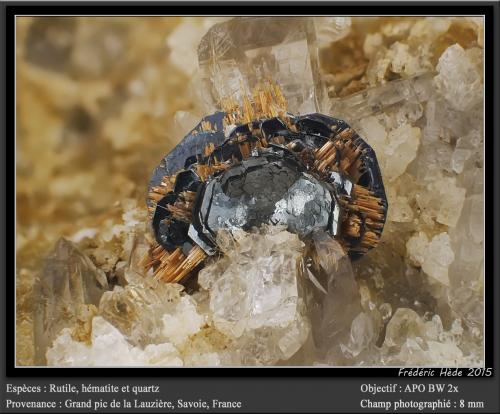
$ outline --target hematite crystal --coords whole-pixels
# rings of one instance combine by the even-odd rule
[[[272,150],[268,150],[251,157],[217,177],[207,187],[199,215],[211,234],[215,235],[221,228],[243,228],[260,227],[263,223],[287,225],[289,231],[306,237],[315,227],[327,227],[332,208],[333,198],[328,187],[317,179],[304,173],[301,165],[285,158]]]
[[[242,113],[233,101],[229,102],[227,112],[214,114],[203,119],[172,152],[165,157],[155,171],[150,182],[148,204],[151,212],[153,228],[158,246],[152,250],[152,260],[147,263],[153,266],[158,277],[168,281],[180,281],[204,260],[206,255],[213,255],[217,250],[217,233],[224,229],[249,229],[265,224],[286,226],[287,230],[304,238],[316,229],[326,231],[338,240],[352,259],[357,259],[378,243],[385,222],[387,201],[374,150],[344,121],[319,114],[293,116],[273,107],[274,102],[283,103],[284,99],[271,83],[270,89],[255,95],[253,103],[247,100]]]

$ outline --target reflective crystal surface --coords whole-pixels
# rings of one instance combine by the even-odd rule
[[[119,329],[129,342],[137,346],[143,346],[162,342],[163,336],[163,323],[160,316],[166,313],[172,312],[180,298],[181,286],[174,284],[165,284],[156,282],[150,279],[145,279],[139,284],[130,284],[125,287],[116,286],[113,291],[106,292],[101,299],[99,306],[99,314],[114,326]]]
[[[232,98],[238,102],[260,82],[271,80],[280,85],[287,100],[289,110],[296,114],[301,114],[320,111],[325,92],[319,71],[318,49],[313,18],[293,17],[239,17],[214,25],[202,39],[198,48],[198,56],[201,72],[201,78],[207,104],[220,108],[221,98]],[[327,30],[328,23],[323,24],[319,23],[322,39],[341,36],[348,24],[340,23],[338,29]]]
[[[344,360],[340,346],[348,344],[352,322],[361,310],[359,288],[354,276],[351,261],[340,244],[326,232],[317,231],[312,234],[312,242],[310,255],[310,260],[305,262],[304,271],[311,283],[307,284],[309,295],[308,309],[310,313],[313,336],[316,348],[317,358],[333,365],[340,365]]]
[[[289,358],[297,351],[305,340],[309,331],[301,297],[298,264],[304,246],[295,234],[288,233],[279,227],[265,226],[260,233],[244,233],[238,230],[234,236],[226,233],[224,237],[235,237],[236,241],[227,252],[227,256],[215,264],[205,267],[199,274],[198,282],[202,288],[209,292],[209,304],[215,327],[227,335],[236,339],[238,346],[242,348],[240,357],[249,364],[266,364]],[[255,355],[253,349],[263,348]]]
[[[202,213],[202,219],[207,225],[211,232],[216,233],[222,229],[231,229],[242,228],[247,230],[264,224],[285,225],[290,232],[296,233],[302,237],[306,236],[316,228],[327,228],[334,201],[329,189],[317,179],[306,173],[301,172],[301,167],[296,163],[280,158],[272,154],[265,154],[258,157],[250,157],[220,176],[207,186],[205,193],[205,199],[201,208],[202,212],[207,211],[206,218]]]
[[[63,328],[72,327],[80,319],[85,320],[87,316],[92,317],[92,308],[98,305],[101,297],[108,288],[106,276],[102,270],[96,268],[92,261],[72,243],[64,239],[60,239],[51,253],[45,259],[43,269],[34,288],[35,301],[34,308],[34,334],[36,359],[37,363],[45,363],[45,351]]]

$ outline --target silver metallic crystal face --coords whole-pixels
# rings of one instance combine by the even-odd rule
[[[326,228],[328,224],[330,215],[332,208],[333,199],[329,191],[326,186],[313,177],[303,172],[302,176],[296,181],[292,185],[281,199],[275,205],[275,209],[269,221],[273,224],[282,224],[288,226],[288,230],[302,237],[306,236],[313,230],[317,228]]]
[[[268,152],[249,157],[214,179],[207,185],[200,211],[200,220],[204,225],[204,234],[212,239],[220,229],[227,229],[260,227],[264,223],[274,225],[284,225],[290,231],[304,237],[311,233],[314,229],[321,228],[330,230],[337,227],[338,215],[333,226],[336,203],[332,195],[333,187],[306,173],[301,165],[294,160],[273,152]]]

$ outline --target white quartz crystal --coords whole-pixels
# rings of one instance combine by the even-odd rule
[[[448,269],[455,257],[454,253],[450,245],[450,236],[446,233],[441,233],[433,237],[430,242],[425,233],[421,232],[409,239],[406,246],[410,257],[413,263],[421,266],[423,271],[428,275],[439,282],[444,285],[449,286]]]
[[[48,365],[65,366],[142,366],[148,365],[179,366],[183,365],[176,348],[168,343],[156,345],[149,345],[143,349],[131,345],[124,337],[119,330],[101,317],[94,317],[92,325],[91,345],[72,340],[70,328],[65,328],[57,338],[52,346],[47,352]]]
[[[392,346],[402,346],[408,338],[417,339],[423,337],[425,329],[424,325],[419,316],[414,310],[407,308],[398,308],[387,325],[384,345],[391,347]]]
[[[162,320],[164,325],[163,332],[164,337],[175,345],[181,345],[187,340],[189,336],[197,333],[205,322],[205,316],[197,314],[196,304],[189,296],[183,296],[177,304],[175,310],[170,314],[168,313],[163,316]]]
[[[453,108],[461,111],[465,111],[470,109],[482,100],[483,90],[481,75],[462,47],[458,43],[451,46],[442,54],[436,67],[439,73],[435,78],[435,83],[438,90]]]
[[[238,339],[241,343],[248,342],[248,336],[259,338],[264,334],[265,341],[277,341],[276,345],[282,353],[270,358],[279,358],[285,355],[289,357],[299,349],[308,331],[307,323],[302,320],[298,287],[298,262],[304,246],[297,236],[276,227],[267,227],[263,234],[238,232],[234,250],[228,251],[228,256],[212,266],[205,267],[200,273],[198,281],[202,288],[209,290],[209,304],[212,315],[214,326],[226,335]],[[270,337],[266,332],[271,329],[275,331]],[[231,237],[226,232],[225,237]]]
[[[391,70],[395,73],[399,73],[405,76],[412,76],[422,72],[425,72],[425,68],[421,67],[418,56],[416,56],[410,53],[409,47],[406,43],[396,42],[391,45],[389,50],[391,61]]]
[[[198,60],[200,65],[202,82],[205,92],[204,98],[208,104],[220,107],[221,99],[231,98],[241,103],[244,96],[250,92],[262,81],[272,80],[280,85],[288,104],[288,110],[297,113],[309,113],[318,111],[323,103],[325,92],[319,69],[318,43],[326,43],[340,39],[348,33],[350,28],[350,19],[344,17],[304,18],[276,17],[259,16],[261,17],[237,17],[212,27],[202,39],[198,49]]]
[[[412,127],[411,125],[405,124],[394,130],[389,133],[387,139],[387,145],[385,150],[386,158],[385,168],[387,179],[390,181],[400,176],[406,169],[409,163],[415,159],[420,142],[421,132],[418,127]]]
[[[371,344],[374,339],[375,333],[375,329],[372,318],[366,313],[362,312],[356,316],[352,323],[348,345],[343,347],[344,352],[346,352],[356,356]]]
[[[384,176],[384,180],[390,181],[394,180],[403,174],[408,166],[415,158],[420,144],[421,134],[421,130],[417,127],[413,127],[409,124],[405,123],[388,132],[379,120],[375,117],[371,117],[363,118],[360,122],[361,132],[363,136],[376,152],[378,161]]]

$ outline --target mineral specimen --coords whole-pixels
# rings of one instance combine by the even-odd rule
[[[318,36],[321,42],[341,37],[349,31],[350,21],[344,18],[265,17],[239,17],[213,26],[202,39],[198,48],[198,56],[205,93],[205,98],[211,107],[215,106],[220,109],[222,100],[229,97],[242,104],[246,93],[253,90],[262,79],[270,79],[282,86],[284,95],[288,102],[290,111],[301,114],[321,111],[325,94],[324,85],[319,72],[318,49]]]
[[[342,347],[349,346],[349,335],[353,321],[361,311],[359,288],[354,276],[350,260],[343,247],[327,233],[322,231],[317,231],[313,234],[311,251],[308,255],[312,260],[306,263],[306,272],[315,288],[309,285],[308,306],[315,348],[316,359],[334,365],[339,365],[344,361]]]
[[[230,23],[228,18],[160,17],[19,17],[16,21],[17,132],[16,141],[16,365],[113,365],[208,366],[233,365],[484,366],[484,218],[483,71],[484,19],[480,17],[342,17],[314,18],[293,41],[273,39],[273,45],[258,47],[263,30],[235,32],[252,26]],[[148,212],[143,206],[144,184],[159,155],[173,148],[208,113],[222,111],[209,122],[220,131],[221,145],[232,128],[222,125],[226,103],[220,101],[219,92],[233,91],[236,100],[249,93],[262,72],[282,84],[292,112],[299,115],[318,111],[346,120],[376,152],[390,207],[379,246],[352,263],[328,232],[311,232],[297,251],[287,249],[297,241],[297,234],[282,233],[282,242],[269,242],[271,227],[245,232],[219,230],[216,240],[220,254],[208,257],[200,274],[213,281],[233,265],[271,260],[276,290],[297,304],[294,318],[290,307],[285,328],[275,325],[246,330],[237,338],[217,330],[210,305],[212,293],[219,299],[217,309],[225,309],[232,298],[199,286],[194,276],[184,286],[153,281],[151,270],[145,274],[142,259],[150,244]],[[66,286],[81,277],[63,265],[77,262],[84,280],[100,280],[104,272],[109,283],[99,301],[85,304],[73,299],[61,307],[56,300],[78,290],[52,290],[55,274],[71,275]],[[248,40],[248,48],[225,58],[196,62],[197,43],[213,22],[225,21],[208,33],[204,44],[223,45],[239,36]],[[45,268],[39,264],[63,234],[76,250]],[[183,170],[187,147],[198,140],[201,153],[214,131],[201,131],[177,158],[168,158],[167,166]],[[294,281],[288,259],[285,280],[280,279],[280,260],[298,254],[304,258]],[[323,270],[313,253],[319,236],[320,245],[335,260]],[[263,19],[268,33],[281,26],[278,18]],[[302,24],[279,29],[289,33],[302,31]],[[220,27],[223,39],[206,42]],[[252,276],[266,278],[253,267]]]
[[[85,320],[92,317],[92,308],[98,306],[102,295],[108,288],[108,282],[106,276],[102,270],[96,268],[90,259],[79,251],[75,245],[64,239],[60,239],[53,250],[46,259],[43,270],[34,289],[36,303],[34,307],[35,331],[35,352],[37,363],[45,363],[45,352],[62,328],[71,327],[80,319]]]
[[[69,328],[65,328],[57,338],[47,353],[47,360],[50,365],[83,367],[88,366],[144,366],[148,365],[181,366],[182,362],[177,351],[171,344],[167,343],[156,345],[149,345],[142,349],[138,347],[133,347],[115,327],[101,317],[97,316],[92,320],[92,336],[90,345],[72,339]]]
[[[300,279],[298,275],[298,265],[304,246],[297,236],[284,231],[277,225],[262,228],[261,234],[237,232],[237,241],[232,249],[226,250],[227,256],[214,264],[205,268],[200,272],[198,280],[201,287],[209,292],[209,305],[215,328],[236,340],[236,347],[241,347],[240,356],[243,364],[267,364],[289,359],[301,346],[307,338],[309,330],[300,293]],[[255,349],[262,348],[257,355],[250,347]]]
[[[161,163],[154,172],[150,183],[148,204],[152,215],[152,225],[158,246],[154,247],[147,267],[154,266],[156,278],[179,283],[204,260],[204,256],[216,254],[216,234],[223,229],[240,228],[246,230],[266,224],[281,225],[305,238],[315,229],[326,229],[346,246],[352,258],[357,258],[376,245],[381,235],[387,211],[386,195],[374,151],[343,121],[318,114],[294,117],[283,113],[273,117],[276,104],[285,105],[279,89],[271,84],[268,90],[257,90],[242,112],[237,106],[222,116],[218,113],[205,118]],[[414,130],[402,127],[394,140],[396,148],[408,142],[411,147],[414,141],[405,138]],[[220,123],[227,125],[226,132],[222,134]]]

